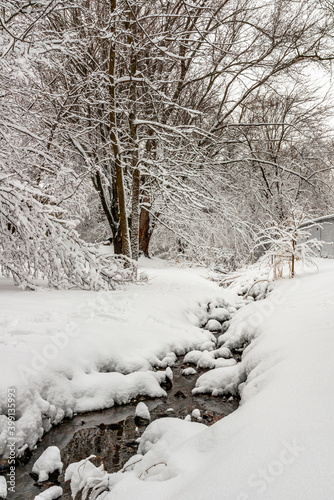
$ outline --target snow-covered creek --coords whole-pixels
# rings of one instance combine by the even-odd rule
[[[136,452],[138,445],[137,439],[146,428],[136,428],[134,419],[137,400],[130,404],[99,411],[76,415],[74,419],[64,422],[53,428],[46,434],[33,452],[29,462],[25,465],[17,468],[16,494],[12,495],[13,500],[20,499],[31,500],[52,483],[38,485],[30,475],[34,463],[48,446],[55,445],[59,447],[65,470],[70,463],[81,460],[92,454],[105,459],[105,467],[108,472],[113,472],[120,469],[129,458]],[[210,425],[237,409],[239,402],[237,398],[213,397],[209,395],[201,394],[193,395],[191,391],[194,387],[197,379],[205,370],[200,370],[197,374],[186,377],[180,373],[184,367],[183,362],[184,357],[180,356],[173,367],[173,386],[167,390],[167,397],[149,400],[142,397],[138,400],[145,401],[150,411],[152,420],[168,416],[183,418],[190,414],[195,409],[199,409],[202,416],[202,422]],[[71,499],[69,485],[63,481],[63,473],[58,479],[64,490],[62,500],[67,500]],[[100,464],[102,459],[98,458],[95,463]]]

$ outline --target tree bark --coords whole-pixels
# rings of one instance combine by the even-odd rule
[[[140,172],[138,168],[135,168],[133,172],[132,181],[132,201],[131,234],[131,246],[132,258],[137,261],[139,256],[139,237],[140,229],[139,231],[140,223],[139,225],[140,213]]]
[[[140,187],[141,175],[138,167],[139,163],[139,147],[137,133],[137,127],[135,122],[137,114],[137,107],[136,103],[137,97],[137,91],[135,78],[137,71],[137,57],[135,45],[136,21],[132,11],[129,10],[129,19],[126,25],[128,32],[127,42],[130,47],[130,82],[129,95],[130,99],[129,122],[129,126],[131,145],[132,188],[131,213],[131,251],[132,257],[136,262],[139,257],[139,228],[140,206]]]
[[[98,193],[103,210],[108,222],[113,235],[113,239],[115,242],[115,237],[118,231],[119,225],[115,219],[110,206],[108,202],[104,188],[102,182],[101,176],[98,170],[92,178],[93,184],[95,188]]]
[[[110,138],[114,155],[116,179],[118,198],[119,215],[122,244],[122,250],[124,255],[131,258],[131,251],[129,231],[127,215],[123,169],[120,150],[118,140],[117,128],[116,105],[115,78],[116,46],[112,36],[115,35],[115,24],[112,24],[110,31],[111,31],[111,41],[109,59],[109,84],[110,106],[111,106],[109,118],[110,126]],[[117,6],[117,0],[111,0],[111,15],[115,14]]]
[[[140,213],[139,232],[139,248],[142,253],[147,257],[149,257],[149,246],[152,233],[150,221],[150,215],[148,211],[143,206]]]

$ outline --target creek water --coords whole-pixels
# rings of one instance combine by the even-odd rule
[[[34,463],[48,446],[55,445],[59,447],[65,471],[67,466],[73,462],[79,461],[93,454],[100,458],[92,460],[95,465],[100,465],[103,458],[107,472],[114,472],[122,468],[125,462],[137,451],[138,445],[137,438],[144,432],[145,427],[136,428],[134,419],[136,404],[140,401],[145,401],[150,411],[152,420],[165,417],[172,417],[183,418],[197,408],[201,413],[203,423],[210,425],[236,410],[240,401],[236,398],[212,397],[208,395],[192,395],[192,390],[198,377],[204,370],[200,371],[195,375],[185,377],[181,373],[183,367],[183,357],[179,357],[173,368],[173,385],[167,392],[167,397],[156,399],[149,399],[141,397],[126,405],[98,411],[76,415],[71,421],[65,421],[51,429],[42,439],[33,452],[29,462],[22,466],[18,466],[16,472],[16,492],[8,495],[8,500],[32,500],[49,486],[60,483],[64,491],[61,500],[71,500],[69,484],[64,482],[64,474],[60,474],[56,481],[38,484],[30,474]]]

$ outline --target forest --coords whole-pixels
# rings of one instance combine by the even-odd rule
[[[74,0],[6,0],[1,2],[0,95],[0,167],[1,267],[16,283],[33,290],[36,276],[46,279],[51,287],[77,286],[87,289],[113,288],[117,283],[133,279],[139,254],[153,255],[231,270],[256,257],[260,238],[307,219],[332,213],[333,129],[331,79],[331,62],[333,55],[333,10],[330,2],[302,0],[279,0],[270,2],[259,0]],[[101,241],[112,243],[101,251]]]

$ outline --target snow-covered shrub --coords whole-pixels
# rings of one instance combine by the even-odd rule
[[[283,222],[266,227],[262,230],[255,247],[261,247],[267,249],[264,256],[261,258],[261,262],[270,265],[273,272],[274,279],[282,278],[285,267],[288,265],[289,271],[289,277],[293,278],[295,274],[295,267],[297,260],[305,264],[314,264],[314,258],[320,255],[321,242],[316,239],[310,239],[310,234],[307,227],[301,227],[307,218],[304,213],[293,208],[288,216]]]
[[[81,496],[82,500],[89,498],[91,500],[95,500],[102,493],[109,490],[109,476],[102,466],[98,467],[94,466],[89,460],[96,457],[92,455],[84,459],[79,462],[70,464],[65,473],[65,481],[71,480],[71,489],[73,499],[81,490]]]
[[[89,290],[114,289],[117,284],[134,279],[134,263],[121,256],[117,256],[101,251],[98,246],[87,243],[80,239],[74,228],[75,223],[64,219],[64,213],[55,202],[51,196],[47,196],[39,189],[33,187],[29,181],[22,176],[20,181],[14,173],[5,173],[0,164],[0,268],[4,275],[12,276],[16,284],[28,289],[36,289],[36,279],[42,279],[47,280],[49,286],[57,288],[65,288],[76,287]]]

